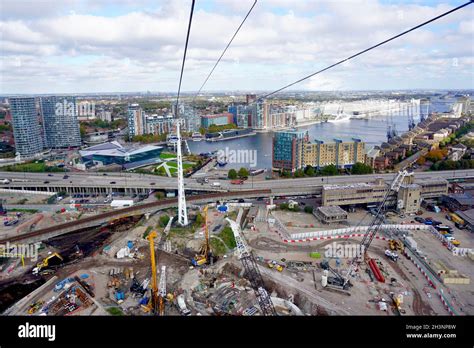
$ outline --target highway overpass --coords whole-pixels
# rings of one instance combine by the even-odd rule
[[[0,244],[10,243],[22,241],[23,242],[34,243],[67,233],[93,227],[99,226],[110,223],[114,220],[135,215],[143,215],[147,213],[153,213],[160,210],[177,207],[177,198],[170,198],[149,203],[139,204],[129,207],[87,217],[82,218],[78,220],[56,225],[46,228],[40,229],[19,235],[9,236],[0,236]],[[272,195],[270,190],[249,190],[236,193],[232,192],[224,193],[210,193],[197,196],[191,196],[187,198],[188,204],[198,204],[214,202],[218,200],[225,199],[253,198]]]
[[[68,173],[65,179],[63,173],[33,173],[1,172],[0,179],[8,178],[11,182],[7,184],[0,185],[0,188],[8,189],[49,192],[58,192],[65,191],[71,194],[78,193],[92,193],[105,194],[113,192],[119,192],[128,194],[135,193],[146,193],[152,190],[159,189],[172,191],[177,189],[177,179],[152,175],[146,175],[134,173],[83,173]],[[185,189],[189,192],[225,192],[229,191],[238,192],[256,189],[270,189],[275,195],[310,194],[319,194],[323,184],[347,184],[359,182],[370,182],[380,177],[390,182],[394,177],[394,173],[388,174],[348,175],[325,177],[297,178],[290,179],[258,180],[250,178],[242,185],[232,185],[229,180],[217,180],[211,178],[207,184],[201,184],[192,178],[185,178]],[[459,179],[474,179],[474,169],[466,170],[426,172],[414,172],[416,182],[434,178],[443,178],[448,180]],[[216,181],[220,182],[220,187],[216,187],[211,184]]]

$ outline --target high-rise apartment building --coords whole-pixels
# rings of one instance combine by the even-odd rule
[[[76,101],[76,97],[65,97],[49,96],[40,98],[40,108],[43,121],[43,125],[45,137],[45,147],[54,148],[58,148],[79,147],[81,144],[80,130],[77,115],[78,114]]]
[[[29,156],[40,153],[43,148],[43,136],[39,121],[34,97],[13,97],[9,99],[11,111],[16,152],[21,154],[23,156]]]
[[[144,112],[141,107],[137,104],[128,104],[128,121],[129,135],[131,138],[138,135],[143,135],[145,132],[145,116]]]
[[[290,171],[294,171],[303,167],[303,157],[304,145],[308,140],[308,131],[283,131],[274,133],[272,152],[272,164],[273,168],[276,168]]]

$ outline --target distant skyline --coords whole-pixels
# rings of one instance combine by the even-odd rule
[[[0,0],[0,94],[108,93],[147,92],[145,91],[176,93],[191,0],[160,1],[138,0],[110,1],[68,0],[64,1],[42,0]],[[316,1],[260,0],[203,91],[259,91],[276,89],[459,5],[467,1],[375,0]],[[474,4],[463,9],[402,38],[293,87],[294,90],[307,91],[313,90],[328,91],[439,89],[474,89]],[[252,4],[254,0],[197,0],[182,87],[183,92],[197,90]]]

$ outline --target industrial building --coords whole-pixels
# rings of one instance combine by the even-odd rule
[[[349,205],[375,204],[381,202],[387,189],[387,186],[383,179],[378,179],[371,183],[358,183],[343,185],[324,185],[322,191],[322,206],[338,205],[340,206]],[[437,198],[447,193],[448,188],[448,184],[446,180],[441,180],[423,181],[416,184],[413,180],[413,176],[405,177],[404,182],[396,196],[389,197],[387,201],[387,206],[397,207],[399,211],[407,213],[414,213],[420,209],[421,201],[426,198]]]
[[[161,162],[160,158],[160,154],[163,148],[159,146],[149,145],[143,147],[131,148],[127,148],[115,141],[97,145],[79,151],[82,162],[87,166],[92,166],[97,165],[101,166],[110,165],[119,165],[124,169],[130,169],[142,166]]]
[[[303,152],[303,162],[304,166],[310,166],[318,168],[324,167],[328,165],[335,165],[339,168],[346,168],[351,166],[358,162],[364,162],[364,157],[365,143],[357,138],[352,138],[348,140],[334,139],[328,141],[317,139],[312,143],[305,144]]]
[[[457,210],[464,211],[474,208],[474,196],[469,193],[462,193],[458,194],[444,194],[441,199],[443,204],[448,207],[452,212]]]
[[[348,216],[347,212],[338,206],[323,206],[317,208],[313,213],[315,217],[319,219],[323,223],[327,224],[334,223],[338,223],[347,221]]]
[[[474,232],[474,209],[468,209],[470,210],[461,211],[457,211],[455,212],[460,218],[464,220],[464,224],[467,229],[471,232]]]

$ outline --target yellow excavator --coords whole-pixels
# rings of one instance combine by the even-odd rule
[[[389,242],[389,246],[390,250],[394,251],[398,251],[403,252],[404,250],[404,246],[402,241],[393,239],[390,239]]]
[[[208,206],[206,205],[203,209],[203,210],[205,217],[205,226],[204,230],[205,236],[205,240],[200,249],[199,253],[195,255],[195,256],[191,261],[193,266],[201,266],[210,262],[211,255],[208,225]]]
[[[42,269],[47,268],[50,266],[55,266],[60,264],[64,261],[62,256],[57,253],[53,253],[45,258],[40,262],[37,265],[33,270],[33,274],[38,274]]]

